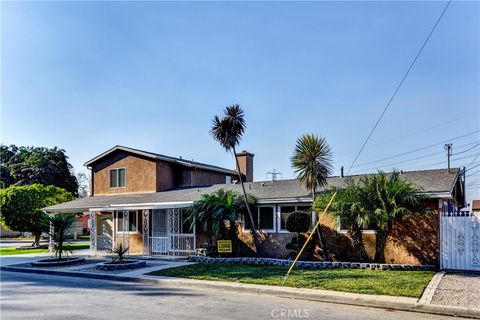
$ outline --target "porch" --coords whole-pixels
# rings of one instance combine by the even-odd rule
[[[194,255],[196,251],[196,235],[195,228],[185,221],[187,205],[181,207],[159,208],[120,208],[116,210],[95,209],[91,211],[90,225],[91,229],[90,244],[91,255],[96,255],[98,251],[110,251],[119,243],[129,247],[128,255],[140,255],[144,257],[163,258],[173,258]]]

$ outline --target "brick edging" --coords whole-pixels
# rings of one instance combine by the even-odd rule
[[[316,269],[339,268],[367,269],[374,270],[414,270],[418,271],[422,270],[435,271],[435,265],[424,265],[402,264],[388,264],[370,263],[346,262],[298,261],[295,267],[306,269]],[[195,262],[212,263],[233,263],[250,264],[265,265],[286,266],[290,266],[293,261],[291,260],[271,258],[244,257],[226,258],[217,258],[202,256],[194,256],[189,258],[189,261]]]

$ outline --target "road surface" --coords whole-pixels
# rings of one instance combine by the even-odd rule
[[[1,272],[1,292],[0,303],[2,319],[50,319],[116,319],[204,319],[208,320],[223,319],[384,319],[392,320],[440,319],[455,319],[447,317],[417,313],[391,311],[380,309],[334,304],[261,295],[181,288],[163,288],[157,285],[150,285],[114,282],[112,281],[7,272]]]

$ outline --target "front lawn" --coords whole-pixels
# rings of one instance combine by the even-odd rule
[[[286,286],[304,288],[312,288],[356,293],[412,297],[419,298],[433,276],[434,271],[392,271],[349,269],[327,269],[321,270],[293,269],[287,281]],[[149,273],[152,275],[207,280],[227,281],[254,284],[273,285],[281,285],[288,268],[277,266],[265,266],[234,264],[205,263],[200,263],[187,266],[166,269]]]
[[[12,247],[9,247],[5,248],[0,248],[0,256],[12,255],[25,254],[40,253],[44,253],[48,252],[48,249],[37,248],[21,249],[20,250],[16,248]],[[86,249],[90,248],[90,244],[80,243],[71,243],[73,244],[66,245],[65,248],[72,251],[75,250]]]

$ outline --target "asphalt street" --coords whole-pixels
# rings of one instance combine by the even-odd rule
[[[167,288],[156,285],[133,284],[102,280],[7,272],[1,272],[0,299],[1,319],[47,319],[51,320],[62,319],[196,319],[214,320],[219,319],[375,319],[401,320],[430,319],[455,319],[448,317],[417,313],[384,310],[380,309],[284,298],[262,295],[182,288]]]

